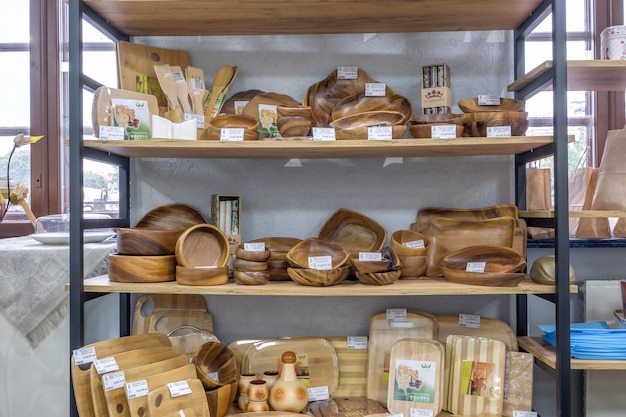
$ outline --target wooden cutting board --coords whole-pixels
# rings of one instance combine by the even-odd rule
[[[435,417],[441,412],[443,402],[444,364],[444,346],[439,342],[434,340],[418,339],[401,339],[393,345],[390,354],[389,377],[389,387],[387,405],[389,411],[394,414],[411,415],[411,409],[426,410],[431,411]]]
[[[207,330],[214,334],[213,319],[213,315],[205,311],[181,310],[163,310],[151,313],[147,332],[152,333],[160,332],[169,336],[173,332],[185,326],[194,328],[198,330]]]
[[[499,340],[505,343],[508,351],[519,351],[518,343],[516,334],[510,326],[506,323],[496,319],[484,317],[480,317],[479,328],[465,327],[459,325],[459,316],[455,315],[436,315],[438,330],[438,341],[445,345],[448,335],[453,334],[487,338]]]
[[[128,381],[135,381],[152,375],[161,373],[186,366],[194,366],[189,364],[189,357],[186,355],[180,355],[161,361],[135,367],[124,370],[124,386],[104,391],[109,417],[130,417],[130,411],[125,391],[125,383]]]
[[[187,379],[173,383],[176,384],[187,384],[187,387],[190,392],[186,394],[178,396],[173,396],[171,388],[167,385],[157,388],[150,392],[148,400],[149,417],[209,417],[209,411],[207,401],[202,383],[197,379]]]
[[[149,329],[150,315],[155,312],[166,310],[180,310],[207,311],[207,306],[205,298],[201,295],[185,294],[147,294],[138,298],[134,307],[132,329],[132,334],[140,334],[149,333]]]
[[[125,391],[129,412],[131,417],[146,417],[149,409],[149,393],[172,382],[190,379],[195,379],[197,375],[194,364],[188,364],[175,369],[168,370],[141,378],[133,380],[129,379],[127,380],[129,384],[125,387]],[[143,387],[142,395],[137,395],[136,390]]]
[[[100,126],[114,126],[114,110],[111,99],[126,99],[146,101],[147,103],[151,120],[153,115],[159,115],[158,103],[156,97],[153,95],[118,89],[101,86],[96,90],[93,97],[92,114],[92,121],[94,136],[99,137]]]
[[[292,351],[296,353],[298,360],[296,369],[303,374],[308,373],[308,378],[300,378],[309,388],[326,386],[330,395],[332,395],[338,384],[339,375],[337,354],[327,339],[316,337],[295,337],[260,341],[249,346],[242,358],[241,365],[241,373],[255,373],[259,375],[266,371],[279,370],[280,358],[285,351]]]
[[[373,315],[370,320],[367,375],[367,398],[379,401],[386,405],[389,379],[389,366],[390,352],[394,343],[401,339],[408,338],[428,339],[437,340],[437,325],[435,316],[426,312],[407,311],[405,322],[396,322],[388,321],[386,312]]]
[[[353,397],[366,397],[367,375],[367,367],[368,349],[358,349],[348,348],[348,338],[344,336],[334,336],[332,337],[325,337],[334,348],[337,356],[339,367],[339,378],[337,387],[332,394],[334,398]]]
[[[308,414],[314,417],[359,417],[368,416],[385,413],[385,408],[379,402],[361,397],[338,397],[333,399],[311,402],[308,407]]]
[[[136,335],[107,340],[88,345],[73,352],[71,359],[71,371],[72,383],[77,409],[80,417],[94,417],[94,412],[90,381],[90,370],[93,358],[104,358],[122,352],[142,348],[160,346],[171,347],[171,343],[168,337],[157,332],[157,334]],[[82,363],[81,357],[86,353],[92,354],[91,360]]]
[[[113,383],[112,381],[118,382],[123,378],[125,369],[141,365],[157,362],[178,356],[171,347],[150,347],[119,353],[111,356],[107,358],[99,359],[101,361],[110,359],[115,361],[117,369],[108,372],[99,370],[96,362],[90,369],[90,384],[94,413],[95,417],[107,417],[109,414],[104,392],[108,385]]]

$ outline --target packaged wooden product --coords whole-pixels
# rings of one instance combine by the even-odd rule
[[[533,375],[533,366],[534,360],[532,354],[524,352],[511,352],[507,352],[506,367],[505,386],[503,408],[503,417],[513,417],[515,411],[532,411]]]

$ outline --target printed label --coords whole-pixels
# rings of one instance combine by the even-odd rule
[[[90,347],[79,349],[73,351],[75,364],[80,365],[90,363],[97,359],[96,354],[95,347]]]
[[[111,102],[114,124],[114,126],[122,127],[124,130],[124,139],[131,140],[147,140],[151,138],[151,117],[147,101],[143,100],[121,99],[116,99],[112,98]]]
[[[434,417],[433,410],[421,409],[411,408],[410,411],[410,417]]]
[[[478,95],[477,102],[478,105],[493,106],[497,106],[501,104],[501,100],[499,96],[489,95]]]
[[[335,141],[336,137],[335,128],[330,128],[312,127],[313,141]]]
[[[265,242],[252,242],[248,243],[244,243],[244,250],[248,251],[257,252],[264,252],[265,250]]]
[[[170,394],[173,398],[185,395],[191,394],[192,391],[187,381],[183,380],[184,381],[173,382],[167,384]]]
[[[395,375],[393,390],[393,396],[394,400],[434,404],[435,400],[436,387],[435,383],[436,379],[437,364],[433,361],[405,360],[396,360]]]
[[[456,125],[452,124],[439,124],[437,125],[431,125],[431,138],[436,139],[456,139]]]
[[[481,273],[485,272],[486,262],[468,262],[466,266],[466,272],[476,272]]]
[[[487,137],[511,137],[511,126],[493,126],[491,127],[487,127]]]
[[[184,116],[184,120],[187,121],[195,119],[196,121],[196,127],[199,128],[203,128],[205,127],[204,123],[205,117],[204,119],[204,115],[197,114],[193,114],[185,113]]]
[[[474,328],[480,328],[480,315],[460,314],[459,317],[459,327]]]
[[[105,391],[110,391],[114,389],[123,388],[125,383],[125,375],[123,371],[114,372],[103,375],[102,380],[103,386]]]
[[[148,385],[147,380],[143,379],[145,380],[134,381],[126,384],[126,393],[127,399],[133,399],[149,395],[149,389]]]
[[[125,131],[123,127],[113,126],[99,126],[99,139],[118,140],[124,140],[124,135]]]
[[[368,129],[368,140],[392,140],[392,135],[393,131],[391,126],[369,126]]]
[[[384,83],[366,83],[365,88],[365,96],[368,97],[384,97],[386,94],[386,84]]]
[[[387,309],[386,311],[386,315],[387,321],[406,321],[407,319],[407,309]]]
[[[339,66],[337,72],[337,78],[340,79],[357,79],[358,77],[358,67],[354,66]]]
[[[368,347],[368,337],[366,336],[348,336],[347,339],[347,348],[353,350],[366,350]]]
[[[328,386],[319,386],[321,387],[316,387],[308,388],[308,393],[309,401],[329,400],[329,395]]]
[[[382,259],[382,253],[380,252],[359,252],[359,261],[372,262],[381,261]]]
[[[425,248],[425,243],[423,239],[418,240],[412,241],[411,241],[403,243],[403,246],[410,248]]]
[[[319,270],[332,270],[332,256],[314,256],[312,257],[308,257],[308,264],[309,268]]]
[[[222,128],[220,131],[220,141],[226,142],[244,141],[244,128]]]
[[[96,368],[97,374],[102,374],[119,370],[118,365],[114,357],[108,357],[101,359],[96,359],[93,363]]]

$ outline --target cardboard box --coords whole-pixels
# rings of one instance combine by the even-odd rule
[[[421,66],[422,104],[423,114],[451,113],[452,99],[450,85],[450,71],[447,64],[434,64],[436,65]]]
[[[241,197],[238,195],[212,194],[211,197],[211,223],[219,228],[226,236],[231,247],[233,253],[236,246],[241,243],[241,219],[240,215],[241,211]]]

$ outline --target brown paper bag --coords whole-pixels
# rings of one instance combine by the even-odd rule
[[[590,167],[584,167],[572,171],[569,175],[568,181],[569,193],[569,210],[575,211],[590,210],[597,183],[598,175],[598,170]],[[570,237],[587,239],[610,238],[611,232],[608,218],[582,218],[569,218],[569,233]]]
[[[592,210],[626,210],[626,130],[612,130],[608,132],[606,143],[599,167],[597,184],[593,198],[592,205]]]
[[[526,168],[526,210],[552,210],[553,208],[551,192],[551,176],[550,169],[546,168]]]

